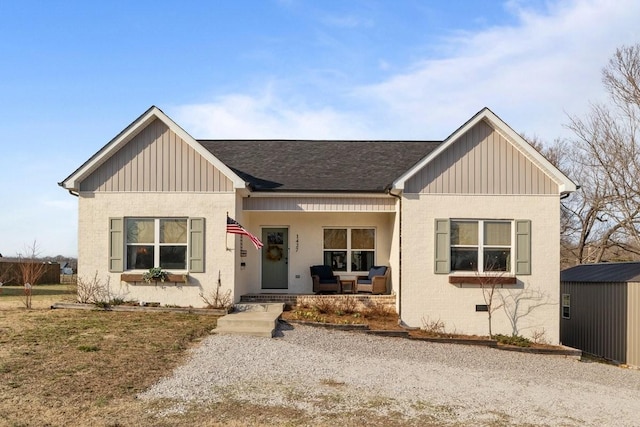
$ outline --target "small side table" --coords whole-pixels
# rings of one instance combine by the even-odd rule
[[[355,279],[342,279],[340,280],[341,286],[341,292],[344,293],[350,293],[355,294],[356,292],[356,283]],[[345,290],[345,286],[350,287],[349,291]]]

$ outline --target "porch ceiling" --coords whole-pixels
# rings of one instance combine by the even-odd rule
[[[243,199],[243,210],[248,211],[281,211],[302,212],[306,211],[327,212],[396,212],[396,199],[390,196],[384,197],[324,197],[302,196],[300,197],[251,197]]]

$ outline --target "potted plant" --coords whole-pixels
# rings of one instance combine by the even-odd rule
[[[145,282],[149,283],[153,280],[154,281],[159,281],[164,282],[168,278],[169,274],[167,271],[165,271],[158,267],[154,268],[150,268],[147,272],[144,273],[142,277]]]

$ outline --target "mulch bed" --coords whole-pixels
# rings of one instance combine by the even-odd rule
[[[486,337],[461,335],[449,336],[435,336],[419,329],[407,329],[399,325],[397,316],[390,316],[383,318],[368,319],[364,318],[356,319],[357,323],[344,323],[351,320],[342,316],[326,314],[326,322],[309,321],[302,319],[295,319],[291,312],[285,311],[281,318],[285,322],[293,324],[301,324],[310,326],[328,328],[337,330],[358,332],[381,336],[403,338],[436,343],[484,346],[501,350],[537,354],[581,357],[581,350],[563,346],[556,346],[541,344],[533,344],[529,347],[523,347],[499,344],[496,340]]]
[[[169,312],[184,313],[199,314],[221,316],[228,314],[229,310],[221,309],[196,308],[188,307],[165,307],[143,306],[126,304],[118,305],[112,305],[105,307],[100,307],[94,304],[72,303],[65,303],[60,302],[52,304],[50,309],[66,309],[89,310],[117,311],[128,312],[138,312],[142,311],[155,312]]]

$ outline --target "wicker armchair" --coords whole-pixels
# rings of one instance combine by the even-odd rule
[[[340,276],[334,275],[331,266],[326,265],[310,266],[310,271],[313,282],[313,293],[326,292],[334,292],[339,293],[341,289]]]
[[[390,268],[386,266],[375,266],[370,269],[368,276],[358,276],[356,280],[356,292],[369,292],[373,294],[387,294],[387,284],[390,273]]]

